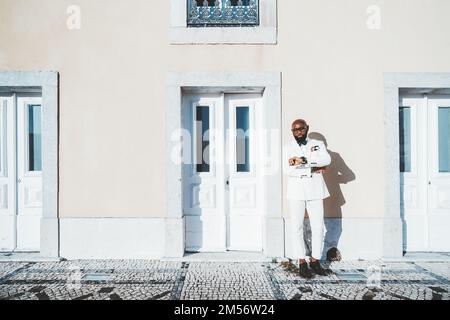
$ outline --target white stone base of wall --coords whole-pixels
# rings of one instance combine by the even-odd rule
[[[383,255],[383,218],[325,218],[325,224],[326,228],[323,254],[322,259],[326,259],[326,254],[329,248],[336,247],[339,251],[343,260],[352,260],[363,259],[367,260],[374,259],[380,259]],[[286,257],[293,258],[291,254],[291,236],[290,219],[285,217],[285,253]],[[310,243],[310,235],[309,219],[305,219],[304,227],[305,233],[307,256]],[[401,243],[396,243],[392,246],[401,246]]]
[[[184,230],[183,219],[147,218],[61,218],[60,223],[60,241],[61,249],[60,256],[67,259],[159,259],[165,257],[179,257],[183,255]],[[370,259],[379,259],[383,257],[383,218],[329,218],[325,220],[326,230],[324,250],[322,258],[326,258],[326,251],[332,247],[338,247],[343,260]],[[291,258],[291,244],[290,219],[285,217],[284,229],[285,256]],[[309,221],[305,219],[306,240],[308,239]],[[393,243],[392,247],[401,246],[401,243]],[[271,243],[271,238],[265,240]]]
[[[60,256],[67,259],[149,259],[162,257],[164,252],[165,232],[165,218],[60,218]]]

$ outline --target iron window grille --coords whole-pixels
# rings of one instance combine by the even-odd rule
[[[187,27],[228,27],[239,26],[244,27],[259,26],[259,0],[187,0]]]

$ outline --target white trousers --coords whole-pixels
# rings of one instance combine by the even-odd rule
[[[307,210],[311,226],[312,248],[312,257],[320,260],[323,247],[324,235],[324,213],[323,200],[296,200],[290,199],[289,203],[291,223],[292,254],[294,259],[305,259],[305,246],[303,230],[303,225],[305,213],[305,209]]]

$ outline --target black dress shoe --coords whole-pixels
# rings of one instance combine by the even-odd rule
[[[310,262],[310,267],[315,274],[323,276],[329,275],[332,273],[331,270],[327,269],[324,269],[320,264],[318,260],[317,260],[313,262]]]
[[[307,263],[305,262],[306,263],[301,263],[299,264],[299,268],[298,272],[299,276],[306,279],[310,279],[313,278],[314,275],[313,274],[309,268]]]

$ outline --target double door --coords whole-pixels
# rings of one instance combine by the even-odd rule
[[[40,251],[40,228],[42,213],[42,152],[41,133],[42,121],[41,117],[42,109],[42,98],[39,94],[2,93],[0,97],[0,251]]]
[[[401,207],[404,224],[403,237],[405,251],[450,251],[450,96],[405,96],[400,99],[400,166],[401,188]]]
[[[225,94],[192,94],[184,95],[182,117],[184,131],[183,140],[183,213],[186,220],[186,251],[221,252],[229,250],[262,251],[263,181],[260,168],[260,137],[258,133],[261,120],[261,96],[252,94]]]

